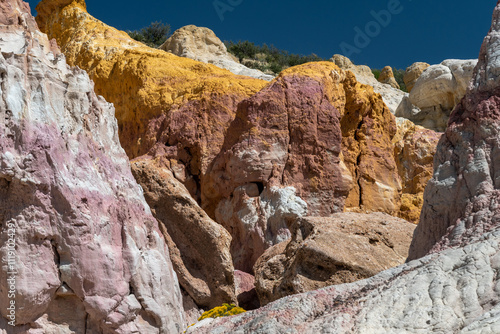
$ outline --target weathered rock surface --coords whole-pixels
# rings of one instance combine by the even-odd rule
[[[27,4],[18,0],[0,1],[0,227],[0,256],[3,260],[0,275],[0,333],[160,333],[177,333],[184,328],[181,294],[164,239],[139,187],[131,174],[127,156],[120,146],[113,106],[94,94],[93,84],[84,70],[69,67],[55,45],[39,32]],[[10,304],[8,280],[11,269],[16,270],[15,281],[16,329],[7,324]]]
[[[500,118],[499,61],[500,1],[494,11],[491,31],[484,40],[474,78],[465,97],[453,112],[449,126],[438,146],[435,161],[435,172],[425,192],[423,213],[410,250],[410,260],[430,252],[426,256],[357,283],[330,287],[312,292],[284,298],[256,311],[226,319],[218,319],[196,332],[201,333],[427,333],[497,333],[500,329],[500,299],[498,273],[500,266],[499,188],[497,175],[500,169],[498,161]]]
[[[260,303],[258,297],[255,287],[255,277],[248,273],[237,270],[234,272],[235,280],[235,291],[237,298],[239,306],[246,310],[251,310],[256,309],[260,307]]]
[[[296,196],[296,190],[292,187],[272,187],[260,190],[254,182],[250,184],[236,188],[230,198],[223,199],[218,205],[215,212],[216,221],[223,225],[232,234],[231,252],[235,268],[249,273],[253,272],[253,265],[263,252],[272,245],[289,239],[291,235],[288,229],[287,221],[293,220],[307,214],[307,205],[300,197]]]
[[[148,156],[132,160],[132,172],[137,181],[143,187],[146,200],[150,206],[154,216],[162,225],[169,248],[174,269],[178,276],[181,287],[193,298],[197,305],[205,309],[210,309],[223,304],[236,302],[232,259],[230,253],[231,236],[223,227],[212,220],[207,215],[190,195],[186,188],[176,179],[170,171],[169,161],[161,158],[153,159]]]
[[[258,70],[249,68],[237,62],[232,55],[228,53],[226,47],[222,41],[217,37],[213,31],[208,28],[189,25],[176,30],[168,40],[164,44],[160,46],[160,49],[170,52],[176,55],[211,64],[230,71],[234,74],[248,76],[268,81],[274,80],[274,76],[266,74]]]
[[[224,147],[211,166],[202,186],[204,208],[229,230],[234,240],[243,240],[240,231],[253,229],[255,233],[244,233],[245,237],[253,240],[243,242],[254,252],[248,252],[240,243],[232,250],[236,269],[249,270],[239,266],[239,258],[246,258],[241,262],[251,266],[267,247],[289,238],[286,221],[305,214],[301,201],[306,201],[309,215],[328,216],[346,208],[393,213],[399,210],[401,187],[393,154],[392,139],[396,132],[395,119],[381,99],[370,87],[357,83],[353,74],[342,70],[328,61],[302,65],[283,71],[275,82],[239,105],[236,118],[229,129]],[[284,192],[288,187],[294,187],[283,198],[268,206],[274,188]],[[238,248],[244,255],[235,253]]]
[[[465,94],[467,86],[472,77],[472,72],[478,60],[457,60],[451,59],[443,61],[440,65],[433,65],[424,70],[416,82],[409,96],[409,100],[401,104],[396,111],[396,116],[409,119],[416,124],[437,131],[441,132],[445,130],[448,123],[449,116],[454,107],[457,105]]]
[[[395,148],[395,158],[398,168],[398,172],[402,182],[403,190],[402,188],[401,207],[398,216],[410,222],[418,223],[423,203],[423,195],[425,187],[432,176],[433,172],[433,160],[441,134],[414,124],[409,120],[402,118],[396,118],[398,130],[393,140]]]
[[[261,304],[265,305],[271,302],[289,295],[315,290],[323,287],[345,283],[349,283],[373,276],[384,270],[403,264],[407,256],[415,225],[382,213],[363,214],[355,213],[340,213],[327,218],[311,217],[297,219],[291,226],[292,238],[267,250],[259,259],[255,265],[254,270],[256,274],[256,288]]]
[[[410,93],[419,77],[420,77],[424,70],[430,66],[430,64],[423,62],[416,62],[409,66],[406,70],[403,79],[407,89]]]
[[[347,57],[337,54],[332,57],[331,61],[332,61],[343,70],[348,70],[354,73],[358,82],[372,86],[375,92],[381,94],[384,101],[391,113],[395,114],[398,107],[405,96],[408,96],[408,94],[387,84],[382,83],[377,80],[368,66],[362,65],[354,65]]]
[[[380,75],[378,79],[379,82],[387,84],[396,89],[400,89],[400,87],[395,78],[394,75],[392,68],[389,66],[385,66],[381,71]]]
[[[84,0],[42,0],[37,7],[37,21],[42,31],[56,39],[70,65],[77,65],[88,72],[95,83],[96,91],[115,105],[121,143],[131,159],[148,153],[157,156],[161,153],[167,158],[176,162],[179,177],[195,198],[199,199],[199,184],[209,164],[221,148],[227,128],[234,118],[237,104],[242,100],[252,95],[266,85],[265,81],[236,75],[215,66],[176,56],[162,50],[150,48],[132,39],[125,33],[108,26],[87,13]]]

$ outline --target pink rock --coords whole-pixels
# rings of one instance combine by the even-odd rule
[[[500,294],[499,290],[500,250],[500,95],[500,0],[494,11],[492,27],[482,46],[478,65],[465,97],[452,114],[448,128],[438,145],[433,176],[425,191],[423,212],[413,240],[410,258],[415,260],[360,282],[330,287],[281,299],[258,310],[228,318],[217,319],[198,329],[196,333],[372,333],[498,333],[500,328]]]
[[[85,71],[67,66],[63,56],[53,52],[54,45],[39,31],[26,3],[16,0],[0,1],[0,77],[2,94],[0,100],[0,253],[2,260],[0,275],[0,328],[10,330],[7,308],[14,299],[9,296],[11,269],[15,269],[15,323],[17,332],[62,332],[70,330],[105,333],[156,333],[160,331],[174,333],[184,330],[181,295],[165,241],[139,187],[132,176],[127,156],[120,146],[113,106],[94,94],[93,85]]]
[[[258,297],[256,292],[255,285],[255,278],[253,275],[243,272],[239,270],[235,270],[234,274],[235,278],[235,290],[238,301],[239,306],[247,310],[252,310],[258,308],[260,305]]]

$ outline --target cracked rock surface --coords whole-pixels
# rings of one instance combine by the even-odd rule
[[[0,333],[19,333],[177,333],[184,328],[181,295],[176,276],[173,271],[165,241],[139,187],[132,176],[127,156],[119,144],[118,131],[113,106],[94,93],[92,82],[84,71],[69,66],[55,44],[39,31],[27,4],[19,0],[0,1],[0,258],[12,260],[17,271],[15,296],[16,310],[15,329],[7,324],[7,307],[10,301],[7,283],[7,261],[3,261],[0,273]],[[16,245],[14,257],[9,254],[9,229],[15,231]]]

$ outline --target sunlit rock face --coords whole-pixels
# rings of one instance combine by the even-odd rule
[[[237,104],[266,86],[266,81],[237,75],[212,65],[174,55],[166,51],[152,48],[134,40],[125,33],[107,25],[87,13],[84,0],[42,0],[37,7],[37,22],[43,32],[56,40],[70,65],[75,65],[87,71],[95,84],[96,92],[114,104],[119,127],[120,141],[130,159],[146,154],[166,157],[178,166],[174,174],[188,189],[194,198],[199,199],[200,193],[199,184],[204,177],[209,164],[221,149],[227,129],[234,118]]]
[[[272,75],[266,74],[256,69],[249,68],[239,63],[237,58],[231,55],[227,50],[223,42],[217,37],[213,31],[205,27],[198,27],[193,25],[189,25],[180,28],[173,33],[164,44],[158,48],[172,53],[178,56],[188,58],[217,66],[221,68],[226,69],[235,74],[248,76],[259,79],[270,81],[275,77]]]
[[[69,67],[56,45],[40,32],[27,4],[18,0],[0,1],[0,253],[2,260],[0,275],[0,333],[133,333],[176,333],[184,329],[181,294],[164,239],[139,187],[131,174],[128,159],[120,145],[114,107],[94,92],[94,85],[85,72],[77,68]],[[9,260],[15,269],[15,321],[7,309],[11,302]],[[12,242],[15,237],[15,252]]]
[[[477,67],[465,96],[452,113],[448,127],[439,143],[434,164],[434,174],[425,191],[423,212],[410,249],[410,262],[363,281],[352,284],[328,287],[323,289],[281,299],[258,310],[226,319],[217,319],[199,329],[197,333],[366,333],[497,333],[500,329],[500,293],[498,289],[498,273],[500,266],[499,188],[500,102],[499,69],[500,1],[494,11],[492,27],[482,46]]]

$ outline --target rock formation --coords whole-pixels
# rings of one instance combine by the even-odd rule
[[[224,69],[228,70],[235,74],[248,76],[268,81],[274,80],[274,76],[266,74],[258,70],[249,68],[239,63],[232,55],[228,53],[226,47],[222,41],[217,37],[213,31],[208,28],[189,25],[176,30],[164,44],[160,46],[160,49],[170,52],[178,56],[188,58],[206,63],[212,64]]]
[[[27,4],[19,0],[0,1],[0,174],[0,256],[3,260],[0,275],[0,333],[155,333],[161,332],[178,333],[184,329],[181,294],[164,239],[139,187],[132,176],[126,154],[120,146],[114,107],[94,93],[92,82],[84,71],[68,66],[56,45],[40,32]],[[15,301],[15,319],[9,309]],[[16,328],[9,325],[12,320]]]
[[[433,160],[441,134],[414,124],[409,120],[402,118],[396,118],[398,131],[393,139],[395,150],[395,160],[398,168],[398,172],[402,182],[403,190],[402,188],[401,207],[398,216],[410,222],[418,223],[423,203],[423,195],[425,187],[432,176],[433,172]]]
[[[238,301],[239,306],[246,310],[251,310],[259,308],[260,304],[258,298],[255,288],[255,277],[248,273],[237,270],[234,272],[235,280],[235,284],[236,288],[235,290]]]
[[[212,220],[207,215],[190,195],[186,188],[176,179],[170,171],[169,161],[161,158],[154,159],[147,157],[132,160],[132,173],[144,190],[146,201],[150,206],[153,214],[166,230],[165,235],[169,248],[174,269],[178,276],[181,287],[187,292],[197,305],[205,309],[210,309],[223,304],[236,302],[232,259],[230,253],[231,236],[223,227]]]
[[[196,333],[282,333],[333,333],[497,333],[500,325],[500,295],[498,291],[498,272],[500,268],[500,244],[498,176],[500,168],[498,161],[500,118],[500,65],[499,60],[500,0],[494,12],[491,30],[483,43],[477,66],[465,97],[451,115],[449,126],[438,146],[435,161],[435,172],[425,192],[423,212],[410,251],[410,259],[417,259],[358,283],[330,287],[282,299],[258,310],[231,318],[214,320]]]
[[[433,130],[443,132],[446,128],[450,114],[453,109],[460,101],[465,94],[467,86],[472,76],[472,72],[478,60],[444,60],[440,65],[433,65],[424,70],[416,82],[409,96],[408,100],[403,100],[396,112],[396,116],[406,118],[417,124]]]
[[[267,250],[259,259],[255,265],[254,270],[256,274],[256,288],[261,304],[265,305],[280,298],[290,295],[314,290],[328,286],[349,283],[373,276],[382,271],[403,264],[408,255],[408,251],[415,226],[403,220],[380,213],[367,214],[351,213],[340,213],[327,218],[312,217],[297,219],[291,226],[292,236],[291,240],[279,244]]]
[[[408,94],[387,84],[382,83],[377,80],[368,66],[362,65],[354,65],[347,57],[337,54],[332,57],[331,61],[332,61],[343,70],[348,70],[354,73],[358,82],[372,86],[375,92],[381,94],[384,101],[391,112],[391,113],[395,114],[398,107],[405,96],[408,96]]]
[[[120,132],[120,140],[130,159],[149,153],[154,156],[161,153],[177,165],[177,175],[195,198],[199,199],[199,184],[209,163],[220,150],[228,126],[234,118],[237,104],[242,100],[252,95],[266,85],[265,81],[234,75],[215,66],[176,56],[162,50],[150,48],[132,39],[125,33],[108,26],[87,13],[84,0],[42,0],[36,8],[38,13],[36,18],[41,30],[57,40],[70,65],[76,65],[87,71],[95,83],[96,92],[114,104]]]
[[[332,63],[320,62],[293,67],[282,72],[276,81],[239,105],[236,118],[229,129],[223,149],[211,165],[202,185],[204,208],[230,231],[233,236],[233,241],[241,239],[238,231],[253,229],[252,243],[245,242],[253,251],[251,262],[246,251],[245,263],[251,266],[267,247],[289,238],[286,221],[304,214],[302,200],[306,201],[309,215],[327,216],[347,208],[394,213],[399,210],[400,185],[393,153],[392,139],[396,132],[395,120],[379,96],[373,93],[371,87],[357,83],[352,73],[343,71]],[[279,191],[282,199],[269,206],[254,203],[272,202],[271,193]],[[254,207],[272,213],[273,221],[264,215],[264,220],[258,218]],[[241,255],[232,252],[236,264]],[[234,249],[244,250],[239,243]]]
[[[419,77],[420,77],[424,70],[430,66],[428,63],[422,62],[416,62],[409,66],[406,70],[403,79],[404,82],[409,93],[410,93]]]
[[[381,71],[380,75],[378,79],[379,82],[387,84],[396,89],[400,89],[400,87],[395,78],[394,75],[392,68],[389,66],[385,66]]]

